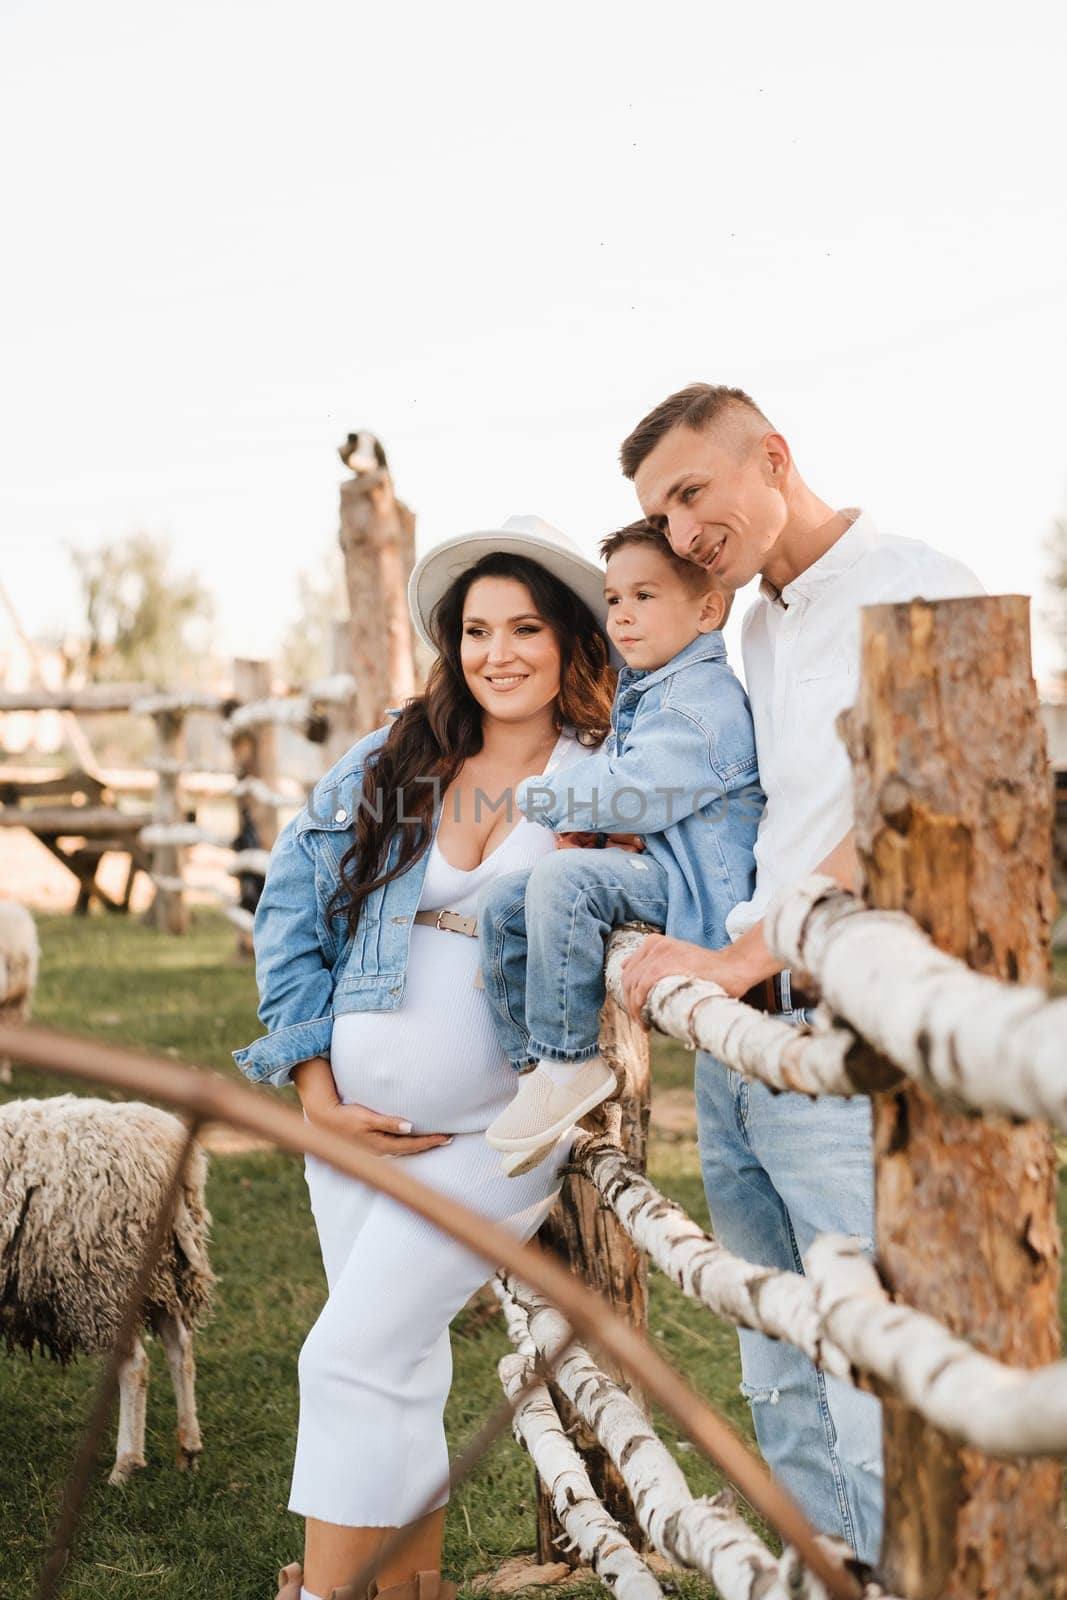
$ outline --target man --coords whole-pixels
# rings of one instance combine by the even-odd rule
[[[968,568],[918,541],[880,535],[866,511],[836,510],[805,485],[787,444],[745,392],[698,383],[671,396],[641,421],[621,446],[622,471],[633,480],[644,513],[680,556],[704,566],[733,591],[760,575],[760,594],[744,620],[743,655],[766,805],[756,841],[756,893],[726,921],[732,944],[715,952],[660,935],[649,936],[623,969],[627,1003],[636,1017],[657,980],[679,972],[705,978],[792,1021],[803,1016],[808,997],[795,993],[764,941],[763,916],[774,893],[817,869],[855,886],[850,765],[834,721],[856,698],[862,605],[979,593],[982,588]],[[873,1249],[873,1167],[869,1100],[771,1094],[703,1053],[697,1056],[698,1134],[706,1195],[716,1235],[726,1247],[749,1260],[796,1272],[815,1235],[829,1231],[851,1234]],[[818,1529],[841,1536],[872,1565],[879,1557],[882,1511],[880,1410],[875,1399],[820,1373],[795,1349],[743,1329],[740,1334],[743,1380],[762,1452]]]

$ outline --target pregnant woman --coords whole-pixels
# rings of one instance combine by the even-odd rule
[[[501,802],[523,779],[583,759],[608,729],[614,676],[602,627],[602,573],[538,518],[512,518],[501,530],[454,539],[423,557],[412,575],[409,596],[418,633],[438,651],[425,692],[351,750],[320,783],[276,844],[257,915],[255,937],[261,1016],[270,1032],[235,1056],[252,1080],[294,1084],[310,1121],[359,1138],[384,1155],[404,1156],[414,1176],[528,1239],[552,1208],[571,1135],[561,1140],[555,1158],[516,1178],[505,1175],[483,1132],[514,1096],[514,1076],[496,1038],[479,975],[474,907],[487,881],[529,866],[553,846],[552,836]],[[306,1174],[330,1295],[300,1354],[300,1423],[289,1508],[306,1518],[304,1563],[282,1570],[278,1600],[364,1600],[347,1582],[398,1528],[405,1531],[380,1564],[375,1584],[383,1600],[441,1600],[455,1591],[439,1577],[448,1470],[443,1414],[451,1379],[450,1321],[488,1276],[486,1264],[405,1208],[309,1156]]]

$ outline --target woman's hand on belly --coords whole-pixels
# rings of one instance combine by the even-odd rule
[[[340,1099],[329,1062],[320,1057],[298,1064],[292,1075],[306,1115],[313,1125],[357,1140],[375,1153],[387,1156],[414,1155],[451,1141],[447,1134],[411,1135],[411,1122],[402,1118],[382,1114],[359,1104],[343,1104]]]
[[[413,1155],[452,1141],[447,1134],[412,1135],[403,1130],[410,1130],[411,1122],[381,1114],[359,1104],[344,1104],[339,1101],[335,1106],[317,1112],[309,1118],[316,1125],[355,1139],[376,1153],[387,1156],[402,1156]]]

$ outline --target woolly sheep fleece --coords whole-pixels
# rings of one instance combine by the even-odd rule
[[[0,900],[0,1021],[26,1021],[29,1016],[31,1000],[37,977],[39,950],[36,928],[32,915],[25,907],[14,901]]]
[[[181,1122],[168,1113],[139,1102],[113,1103],[69,1094],[43,1100],[15,1100],[0,1108],[0,1334],[11,1348],[40,1349],[64,1363],[75,1353],[103,1353],[113,1345],[125,1303],[186,1132]],[[177,1200],[172,1227],[149,1288],[142,1320],[150,1326],[156,1313],[171,1312],[195,1327],[206,1319],[215,1280],[206,1255],[210,1217],[203,1202],[206,1158],[194,1145]]]

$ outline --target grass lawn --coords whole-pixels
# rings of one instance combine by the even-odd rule
[[[300,1162],[278,1153],[213,1156],[208,1197],[214,1220],[213,1264],[220,1278],[216,1314],[198,1342],[198,1400],[205,1447],[199,1473],[182,1476],[173,1468],[174,1404],[160,1348],[152,1344],[146,1470],[120,1491],[105,1485],[115,1435],[107,1439],[63,1593],[95,1600],[260,1600],[273,1593],[273,1569],[300,1552],[300,1523],[285,1510],[297,1404],[296,1356],[325,1294]],[[35,1015],[41,1022],[156,1049],[235,1073],[228,1051],[258,1034],[251,968],[232,962],[233,933],[221,918],[203,913],[186,939],[168,939],[125,918],[40,918],[44,957]],[[0,1361],[0,1412],[4,1419],[0,1460],[0,1598],[28,1600],[88,1408],[99,1364],[85,1359],[66,1369],[18,1354]],[[445,1562],[449,1574],[467,1579],[534,1545],[532,1466],[509,1437],[500,1441],[452,1503]],[[734,1332],[653,1275],[651,1317],[652,1334],[692,1383],[751,1437],[747,1410],[738,1393],[739,1372]],[[455,1322],[455,1380],[447,1420],[453,1448],[465,1442],[500,1396],[495,1363],[508,1347],[500,1322],[466,1311]],[[706,1223],[706,1213],[692,1144],[655,1143],[651,1174],[660,1186]],[[655,1079],[660,1090],[688,1087],[693,1057],[667,1041],[656,1042]],[[17,1069],[9,1095],[48,1094],[79,1086]],[[718,1488],[718,1477],[692,1450],[678,1453],[694,1491]],[[683,1590],[696,1596],[710,1593],[699,1580],[684,1580]]]
[[[257,1599],[273,1593],[273,1569],[300,1552],[300,1522],[285,1510],[297,1404],[296,1357],[325,1294],[300,1161],[279,1153],[253,1153],[212,1157],[208,1199],[214,1220],[212,1260],[220,1279],[215,1317],[198,1339],[198,1400],[205,1447],[199,1472],[181,1475],[172,1466],[175,1408],[161,1348],[150,1342],[151,1377],[146,1444],[148,1467],[121,1491],[105,1485],[115,1438],[109,1434],[63,1593],[102,1600]],[[37,1020],[114,1041],[142,1045],[236,1073],[228,1051],[258,1034],[252,970],[232,960],[233,934],[222,918],[203,913],[186,939],[169,939],[124,918],[40,918],[43,962],[36,1007]],[[19,1600],[29,1596],[90,1401],[99,1363],[85,1359],[65,1369],[18,1353],[0,1362],[0,1407],[4,1420],[0,1468],[0,1597]],[[509,1437],[500,1440],[452,1504],[446,1554],[448,1572],[467,1579],[534,1545],[532,1464]],[[656,1276],[651,1324],[667,1355],[750,1437],[748,1412],[739,1395],[735,1335]],[[468,1439],[500,1396],[495,1363],[509,1347],[500,1323],[467,1311],[457,1319],[454,1342],[456,1373],[447,1421],[453,1448]],[[699,1218],[706,1216],[693,1149],[685,1142],[663,1147],[655,1179]],[[82,1086],[16,1068],[14,1085],[2,1095],[50,1094]],[[689,1082],[693,1057],[667,1044],[662,1051],[660,1080],[673,1088]],[[695,1491],[718,1488],[717,1475],[692,1451],[678,1454]],[[696,1595],[708,1592],[698,1580],[686,1581]]]

